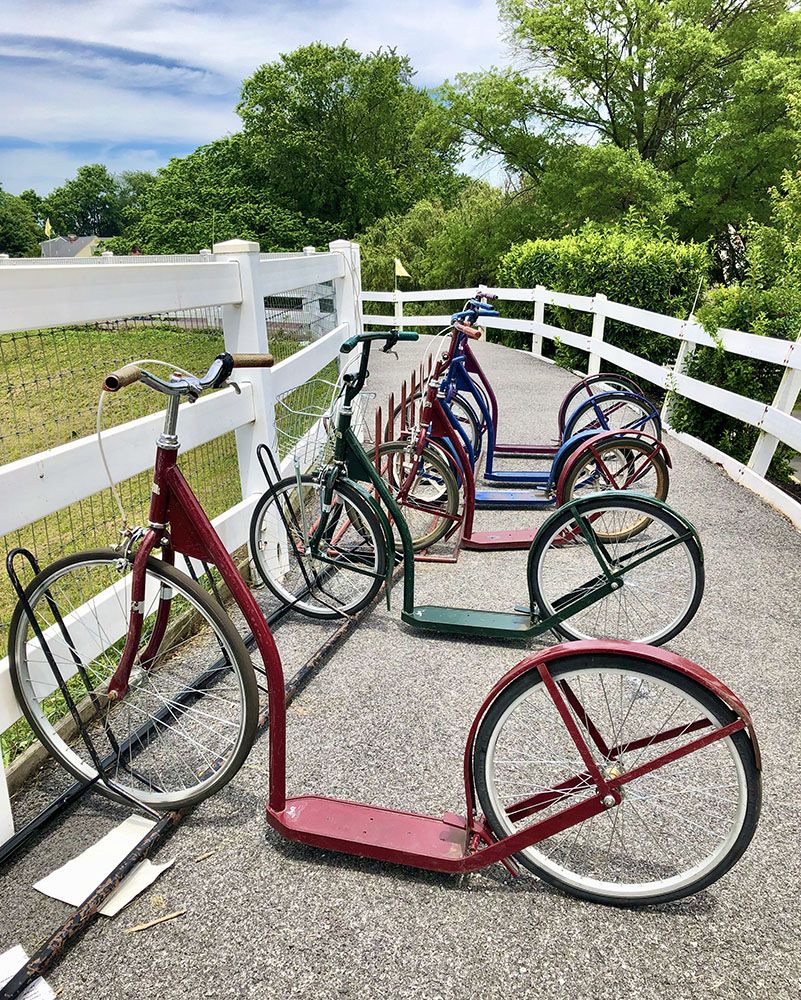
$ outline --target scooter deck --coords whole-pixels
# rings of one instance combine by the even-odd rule
[[[541,458],[552,457],[556,455],[559,449],[559,445],[531,445],[509,444],[500,444],[496,443],[494,447],[494,453],[509,457],[518,457]]]
[[[524,484],[540,485],[547,486],[550,481],[550,472],[543,471],[521,470],[510,470],[506,471],[485,471],[482,478],[487,482],[493,483]]]
[[[522,550],[530,547],[536,536],[536,531],[529,529],[513,529],[515,530],[499,531],[475,532],[469,536],[464,536],[461,541],[461,547],[470,550]]]
[[[288,798],[283,811],[275,813],[267,809],[267,822],[290,839],[334,851],[436,871],[458,871],[468,852],[466,820],[453,814],[436,817],[395,810],[338,799],[312,795]]]
[[[537,624],[530,614],[521,614],[510,612],[501,612],[434,606],[417,606],[410,612],[402,612],[402,620],[413,626],[443,633],[523,640],[537,631]]]
[[[489,489],[489,490],[475,490],[474,501],[476,509],[522,509],[527,510],[551,507],[553,502],[549,494],[542,490]]]

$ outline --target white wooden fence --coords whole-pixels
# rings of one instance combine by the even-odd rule
[[[232,353],[263,353],[269,349],[264,297],[326,282],[333,282],[336,317],[334,329],[270,370],[254,369],[237,374],[241,395],[230,388],[211,395],[182,411],[180,430],[182,448],[189,449],[235,430],[242,500],[213,521],[231,551],[246,542],[250,513],[265,484],[254,455],[258,442],[275,443],[275,396],[303,384],[334,359],[343,340],[357,331],[359,320],[359,247],[344,240],[331,243],[327,253],[302,252],[296,255],[260,255],[258,243],[233,241],[216,245],[211,253],[173,258],[100,258],[80,263],[0,259],[0,337],[8,333],[207,307],[221,307],[225,346]],[[0,536],[12,532],[104,489],[107,485],[94,435],[0,466]],[[151,467],[163,413],[150,415],[109,430],[105,436],[113,477],[118,482]],[[0,661],[0,734],[21,717],[10,682],[7,658]],[[0,777],[0,843],[13,834],[13,821],[4,773]]]
[[[541,358],[543,339],[555,340],[588,353],[588,374],[598,373],[604,360],[665,389],[756,427],[760,433],[746,465],[712,446],[688,434],[674,432],[669,426],[669,396],[662,414],[667,430],[724,468],[735,480],[756,492],[801,527],[801,504],[764,478],[779,442],[801,453],[801,421],[792,414],[801,389],[801,333],[795,342],[720,328],[714,338],[694,319],[683,320],[608,300],[602,293],[592,297],[560,293],[538,285],[535,289],[491,288],[501,301],[532,302],[533,318],[529,320],[487,317],[481,325],[501,330],[519,331],[531,335],[531,352]],[[770,405],[709,384],[683,373],[685,358],[698,346],[717,347],[732,354],[768,362],[784,369],[779,386]],[[390,326],[406,322],[409,327],[448,327],[450,315],[404,315],[404,302],[466,301],[476,289],[448,289],[431,291],[363,292],[362,301],[394,304],[392,316],[362,315],[365,326]],[[614,320],[679,341],[677,359],[672,367],[661,366],[604,340],[605,320]],[[548,304],[593,315],[592,332],[588,337],[544,322],[544,311]]]

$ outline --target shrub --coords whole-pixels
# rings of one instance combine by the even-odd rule
[[[606,226],[588,223],[575,233],[558,239],[536,239],[514,246],[503,257],[499,271],[499,282],[510,286],[531,288],[539,284],[558,291],[591,296],[599,292],[618,302],[675,316],[686,317],[690,313],[700,285],[706,278],[710,264],[710,252],[704,244],[678,242],[671,234],[657,233],[629,217],[624,225]],[[662,336],[637,330],[624,324],[607,321],[605,334],[607,340],[659,364],[670,363],[675,358],[677,343]],[[591,315],[560,309],[549,309],[548,322],[588,335],[592,324]],[[557,361],[584,368],[583,353],[560,346],[557,352]]]
[[[791,284],[777,285],[769,289],[761,289],[752,283],[711,289],[697,317],[713,336],[721,328],[743,330],[761,335],[794,340],[801,329],[801,288]],[[762,402],[771,402],[784,372],[779,366],[727,353],[717,348],[699,348],[688,357],[684,370],[687,374],[714,385]],[[676,396],[671,411],[673,426],[711,444],[742,462],[747,461],[758,437],[757,429],[695,402]],[[779,445],[769,471],[769,477],[781,483],[788,483],[791,470],[789,460],[793,453],[787,446]]]

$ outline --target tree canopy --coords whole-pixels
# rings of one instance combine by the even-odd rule
[[[41,237],[34,215],[28,203],[21,197],[8,194],[0,188],[0,253],[5,253],[11,256],[38,256],[40,252],[39,241]]]
[[[456,185],[454,167],[459,158],[458,135],[439,104],[424,90],[414,86],[410,60],[391,49],[364,55],[343,44],[335,47],[317,43],[299,48],[262,67],[244,83],[238,111],[244,123],[244,135],[264,183],[286,208],[341,225],[343,232],[353,233],[386,214],[406,210],[421,198],[445,194]]]
[[[501,154],[508,167],[536,188],[553,165],[553,150],[569,143],[609,146],[628,151],[633,174],[641,170],[640,160],[679,182],[687,195],[681,223],[684,231],[704,235],[726,222],[766,216],[765,190],[777,182],[795,150],[798,132],[787,113],[801,86],[801,16],[782,0],[500,0],[501,11],[523,69],[463,75],[441,91],[465,137],[481,151]]]

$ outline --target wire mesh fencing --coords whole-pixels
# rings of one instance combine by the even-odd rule
[[[131,361],[156,358],[194,373],[202,373],[224,348],[221,306],[175,312],[132,316],[94,324],[0,334],[0,463],[5,464],[95,434],[98,399],[105,374]],[[30,549],[43,567],[58,557],[85,549],[113,545],[119,540],[119,511],[110,489],[105,489],[35,522],[0,537],[0,557],[19,545]],[[282,361],[335,327],[335,312],[331,283],[296,289],[265,300],[265,314],[271,351]],[[241,498],[235,437],[233,431],[181,454],[181,465],[210,517],[215,517],[236,504]],[[135,384],[122,393],[105,395],[101,427],[107,429],[163,410],[163,397]],[[117,485],[130,524],[146,522],[153,472],[147,470]],[[0,642],[5,649],[15,598],[4,571],[0,571]],[[16,753],[16,735],[12,732],[0,735],[5,763]],[[4,503],[24,507],[25,497],[4,497]],[[19,732],[21,743],[28,742],[27,733]]]

